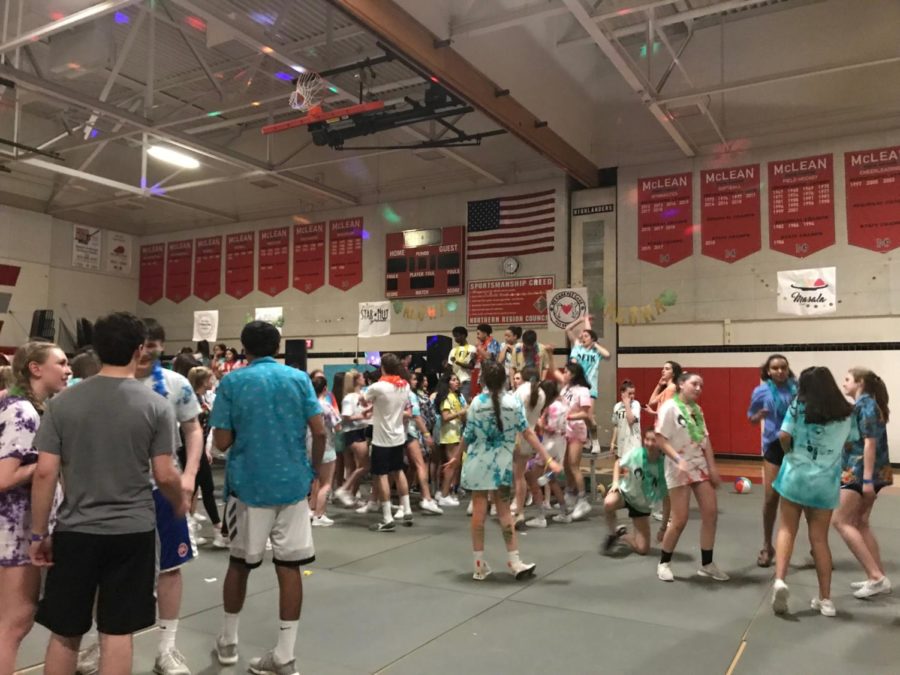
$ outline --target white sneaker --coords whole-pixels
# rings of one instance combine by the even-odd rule
[[[445,498],[448,499],[452,502],[453,507],[454,506],[458,506],[460,505],[460,501],[458,496],[450,494]]]
[[[473,579],[476,580],[481,581],[487,578],[492,572],[491,568],[489,566],[486,561],[480,560],[482,561],[475,561],[474,571],[473,575]]]
[[[455,502],[451,496],[440,496],[437,501],[437,505],[441,507],[453,507],[458,506],[458,502]]]
[[[173,648],[165,653],[157,656],[152,671],[158,675],[191,675],[191,671],[186,665],[184,658],[177,649]]]
[[[265,550],[268,551],[272,551],[273,547],[271,539],[270,538],[266,540]]]
[[[517,514],[517,506],[515,501],[513,501],[510,506],[510,512],[513,516]]]
[[[205,522],[209,519],[201,513],[198,512],[193,514],[193,516],[194,520],[200,523]]]
[[[715,563],[710,563],[707,565],[701,566],[698,570],[698,575],[704,577],[711,578],[717,581],[726,581],[730,579],[728,575],[719,569]]]
[[[553,516],[552,519],[553,522],[563,524],[569,524],[573,522],[573,519],[571,515],[563,513],[560,513]]]
[[[379,512],[380,508],[378,504],[370,501],[355,510],[355,512],[359,514],[363,514]]]
[[[827,599],[813,598],[810,605],[812,609],[819,611],[822,616],[831,617],[836,616],[836,609],[831,599]]]
[[[79,675],[96,675],[99,671],[99,661],[100,651],[99,642],[95,642],[85,649],[79,652],[77,659],[76,673]]]
[[[204,537],[202,537],[196,536],[193,541],[193,543],[197,545],[195,546],[200,546],[204,545],[208,543],[208,539]],[[196,551],[195,554],[196,556]]]
[[[652,517],[654,520],[661,521],[663,520],[663,515],[662,511],[655,511],[652,513]]]
[[[473,501],[470,500],[467,507],[467,511],[466,512],[469,517],[473,514],[473,510],[474,506],[473,505]]]
[[[229,539],[221,534],[221,532],[217,531],[213,540],[212,544],[214,548],[221,549],[226,549],[230,547],[230,543]]]
[[[572,520],[578,521],[584,518],[591,512],[592,508],[591,504],[587,500],[587,499],[583,497],[578,499],[571,514]]]
[[[525,522],[526,527],[531,528],[546,528],[548,525],[545,515],[541,515],[533,518]]]
[[[782,615],[788,612],[789,589],[786,583],[781,579],[775,579],[773,586],[773,590],[771,603],[773,611],[776,615]]]
[[[238,647],[237,643],[230,644],[226,644],[221,636],[217,636],[215,643],[215,649],[218,661],[222,665],[232,665],[237,663],[239,657],[238,652]]]
[[[442,515],[443,511],[433,499],[429,500],[422,500],[420,503],[420,508],[422,509],[423,513],[437,515]]]
[[[530,491],[526,496],[525,505],[527,507],[531,506],[533,503],[533,496]]]
[[[344,507],[349,508],[353,507],[355,504],[355,500],[353,496],[347,490],[340,486],[338,489],[333,492],[334,496]]]
[[[405,508],[401,505],[394,511],[393,516],[395,520],[403,520],[405,513]]]
[[[328,527],[333,525],[335,522],[324,514],[321,516],[314,516],[311,524],[313,528],[314,527]]]
[[[657,567],[657,575],[659,580],[667,582],[674,582],[674,575],[670,567],[670,563],[659,563]]]
[[[490,516],[495,517],[498,515],[496,504],[491,504],[490,512]]]
[[[531,563],[525,563],[520,560],[514,562],[508,562],[508,568],[510,572],[518,581],[533,575],[537,564]]]
[[[857,599],[865,599],[883,593],[887,594],[892,592],[892,587],[888,578],[885,576],[876,581],[867,580],[861,584],[853,594]]]

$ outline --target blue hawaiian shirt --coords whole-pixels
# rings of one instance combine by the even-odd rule
[[[864,478],[864,450],[865,440],[870,438],[875,441],[875,458],[872,477],[875,488],[880,488],[893,483],[893,472],[890,461],[887,435],[885,422],[874,399],[869,394],[864,394],[855,402],[856,422],[858,437],[845,446],[842,461],[842,471],[841,484],[846,485],[855,485],[862,486]]]

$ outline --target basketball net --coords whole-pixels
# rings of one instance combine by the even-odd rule
[[[322,99],[321,92],[324,87],[324,83],[319,73],[309,72],[300,74],[298,78],[295,90],[290,96],[289,103],[292,109],[304,112],[310,112],[321,108],[320,104]]]

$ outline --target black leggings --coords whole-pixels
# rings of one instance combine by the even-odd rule
[[[218,526],[220,522],[220,518],[214,493],[215,489],[211,467],[205,452],[202,452],[194,489],[195,496],[198,489],[200,490],[204,506],[208,514],[213,525]],[[182,447],[178,449],[178,457],[183,470],[186,465],[186,449]]]

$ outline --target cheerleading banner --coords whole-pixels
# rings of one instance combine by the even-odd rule
[[[701,253],[705,256],[732,263],[760,250],[761,244],[760,168],[759,164],[721,169],[700,171],[701,219]]]
[[[140,253],[139,288],[139,300],[146,304],[153,304],[160,300],[163,296],[165,261],[165,251],[166,247],[164,243],[141,246]]]
[[[179,303],[191,294],[191,273],[193,253],[193,240],[185,240],[183,241],[169,242],[167,246],[166,279],[166,286],[165,297],[175,303]]]
[[[273,297],[288,288],[289,282],[289,227],[279,227],[260,231],[259,253],[258,260],[258,290]]]
[[[334,220],[329,222],[329,285],[342,290],[346,290],[360,284],[363,276],[362,261],[363,218],[349,218],[351,219]]]
[[[253,263],[255,244],[255,232],[250,232],[227,235],[226,241],[225,288],[227,294],[237,299],[243,298],[253,290],[254,280],[254,268]]]
[[[207,302],[221,293],[222,236],[196,239],[196,252],[194,264],[194,295]]]
[[[326,239],[325,228],[326,222],[299,224],[294,226],[293,261],[293,287],[305,293],[311,293],[324,285],[325,277],[325,243]]]
[[[835,231],[833,185],[833,159],[831,154],[768,163],[769,223],[770,248],[789,255],[802,258],[835,244]]]
[[[900,145],[877,149],[845,153],[845,180],[848,244],[884,253],[900,246]]]
[[[638,178],[638,256],[640,260],[663,267],[667,267],[693,255],[692,196],[692,173],[685,173],[643,178]]]

